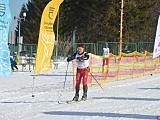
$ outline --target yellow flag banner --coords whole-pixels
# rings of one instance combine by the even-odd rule
[[[41,21],[39,36],[38,42],[38,46],[36,56],[36,60],[34,73],[44,72],[48,70],[52,69],[52,64],[51,60],[52,54],[54,47],[55,40],[55,36],[53,28],[53,25],[55,21],[58,11],[60,4],[64,1],[62,0],[53,0],[49,2],[45,8],[42,14]]]

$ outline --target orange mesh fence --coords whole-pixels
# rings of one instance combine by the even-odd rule
[[[134,64],[134,75],[132,76],[140,76],[144,75],[145,69],[145,65],[146,55],[146,51],[144,54],[138,53],[136,53],[136,56]]]
[[[160,70],[160,57],[158,57],[154,59],[155,67],[158,73]]]
[[[134,69],[135,54],[133,53],[131,54],[122,54],[121,57],[120,62],[118,76],[119,74],[118,78],[127,78],[132,77]]]
[[[152,58],[153,54],[146,51],[144,52],[146,53],[140,53],[136,51],[128,54],[122,53],[118,56],[114,55],[110,53],[109,57],[107,58],[102,57],[104,56],[93,55],[95,54],[90,54],[90,71],[88,79],[88,85],[91,86],[91,85],[96,83],[97,84],[95,80],[97,80],[100,84],[119,79],[123,79],[140,76],[148,74],[151,74],[155,72],[160,71],[160,57],[156,58],[153,60]],[[75,60],[71,63],[73,63],[73,88],[75,87],[76,75],[76,67]]]
[[[92,83],[95,83],[95,79],[94,81],[95,78],[99,83],[103,83],[107,81],[106,80],[107,75],[106,75],[108,70],[107,69],[108,61],[106,58],[105,61],[104,61],[102,56],[99,56],[91,54],[90,63],[90,74],[91,72],[90,77],[92,77],[93,81],[92,79]],[[107,63],[104,63],[105,62]]]
[[[152,56],[146,56],[146,59],[145,64],[146,62],[145,69],[145,74],[149,74],[155,70],[155,65],[152,59]]]
[[[110,54],[109,59],[108,69],[107,76],[107,81],[111,81],[117,79],[118,75],[119,67],[119,63],[120,61],[119,56],[116,56],[112,54]]]

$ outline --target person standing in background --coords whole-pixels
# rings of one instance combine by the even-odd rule
[[[18,57],[17,52],[14,52],[13,55],[13,57],[10,57],[11,65],[12,70],[13,72],[15,67],[18,72],[18,70],[17,64],[21,63],[20,62],[19,55]]]
[[[104,69],[107,64],[108,66],[109,58],[109,51],[110,53],[108,46],[108,42],[105,43],[105,48],[103,48],[103,59],[102,72],[104,72]]]

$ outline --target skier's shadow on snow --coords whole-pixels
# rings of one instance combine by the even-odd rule
[[[74,76],[71,74],[67,74],[69,75],[63,74],[40,74],[36,75],[30,75],[33,76]]]
[[[160,101],[160,99],[154,98],[136,98],[122,97],[94,97],[91,99],[106,99],[119,100],[131,100],[144,101]]]
[[[112,117],[123,118],[142,119],[149,119],[149,120],[153,119],[155,120],[156,116],[152,115],[148,115],[134,114],[127,114],[113,113],[109,113],[95,112],[83,112],[69,111],[51,111],[49,112],[44,112],[44,114],[54,115],[65,116],[81,116],[79,117],[86,116],[90,116],[94,117],[92,116],[107,117]]]
[[[160,90],[160,88],[156,87],[157,88],[140,88],[138,89],[147,90]]]
[[[3,104],[22,104],[35,103],[46,103],[50,102],[53,103],[57,103],[59,101],[34,101],[36,102],[28,101],[1,101],[0,103]]]

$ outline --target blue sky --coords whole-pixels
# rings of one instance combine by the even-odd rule
[[[14,31],[14,30],[17,25],[17,20],[14,20],[14,16],[19,16],[19,13],[23,4],[24,2],[24,4],[28,2],[28,0],[9,0],[9,4],[11,12],[12,17],[12,21],[10,29],[10,31]]]

